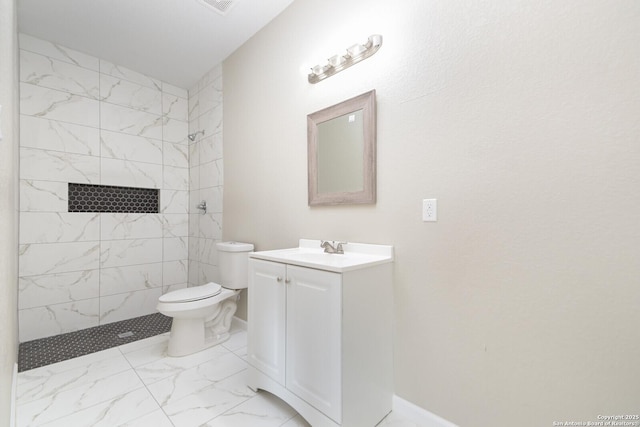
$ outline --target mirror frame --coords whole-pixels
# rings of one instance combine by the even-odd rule
[[[376,204],[376,112],[375,89],[358,96],[318,111],[307,116],[308,156],[308,206],[351,204]],[[354,192],[318,192],[318,125],[329,120],[345,115],[358,110],[363,110],[364,151],[363,156],[363,190]]]

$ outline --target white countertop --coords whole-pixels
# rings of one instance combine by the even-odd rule
[[[343,245],[344,254],[329,254],[324,252],[320,246],[321,240],[300,239],[299,247],[276,250],[253,252],[248,255],[252,258],[271,261],[341,273],[347,271],[370,267],[374,265],[393,262],[393,246],[355,243],[347,243]]]

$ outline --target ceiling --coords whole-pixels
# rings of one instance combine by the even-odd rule
[[[159,79],[185,89],[192,87],[205,73],[222,61],[286,8],[294,0],[234,0],[224,15],[199,0],[18,0],[19,31],[40,38],[86,53]],[[225,3],[218,0],[208,0],[214,3]]]

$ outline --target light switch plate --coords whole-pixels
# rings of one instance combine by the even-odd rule
[[[437,221],[437,199],[423,199],[423,221],[428,222],[433,222]]]

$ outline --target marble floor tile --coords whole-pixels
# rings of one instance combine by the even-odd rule
[[[158,402],[163,406],[173,403],[184,397],[198,392],[214,385],[220,381],[246,369],[248,364],[243,360],[234,354],[227,352],[209,361],[149,385],[148,388]]]
[[[136,372],[143,382],[147,385],[168,377],[175,375],[183,371],[203,363],[209,360],[214,359],[228,351],[221,346],[215,346],[194,354],[181,357],[166,357],[144,365],[135,368]]]
[[[24,404],[17,404],[17,427],[40,425],[74,413],[100,403],[111,401],[117,402],[124,393],[143,387],[142,383],[135,373],[131,370],[83,384],[79,386],[52,394],[40,399],[34,400]]]
[[[143,416],[147,415],[159,409],[158,405],[148,391],[144,388],[140,388],[126,393],[121,394],[110,400],[105,401],[76,412],[67,416],[59,418],[45,425],[48,427],[64,427],[77,426],[108,427],[119,426],[125,423],[131,423]],[[148,426],[153,425],[159,425],[158,424],[146,424]],[[145,424],[136,424],[142,426]]]
[[[243,402],[254,396],[256,394],[246,385],[245,370],[224,380],[217,382],[206,388],[163,407],[164,411],[176,427],[195,427],[207,422],[233,408]]]
[[[110,349],[22,372],[18,376],[17,427],[30,426],[73,427],[119,426],[138,427],[194,427],[198,426],[217,427],[311,427],[296,411],[276,396],[264,391],[253,392],[246,384],[247,363],[243,358],[246,354],[246,330],[236,324],[229,340],[225,343],[185,357],[175,358],[166,355],[168,333],[118,346]],[[417,425],[392,413],[376,427],[417,427]]]
[[[141,417],[124,423],[119,425],[119,427],[147,427],[151,426],[156,427],[173,427],[173,425],[169,419],[162,410],[159,409],[152,412]]]
[[[45,398],[55,397],[64,391],[94,383],[101,380],[108,379],[114,375],[129,370],[130,366],[122,355],[118,354],[116,357],[102,360],[52,375],[48,377],[40,377],[39,379],[19,384],[17,392],[17,404],[23,404],[35,400]]]
[[[139,342],[128,344],[129,351],[125,348],[119,347],[128,361],[134,368],[140,366],[148,364],[162,359],[167,357],[167,345],[169,338],[168,334],[162,334],[160,339],[154,340],[142,348]],[[134,344],[139,344],[135,346],[131,346]]]
[[[259,392],[256,396],[233,408],[205,424],[208,427],[278,427],[298,414],[287,404],[272,394],[265,392]]]

